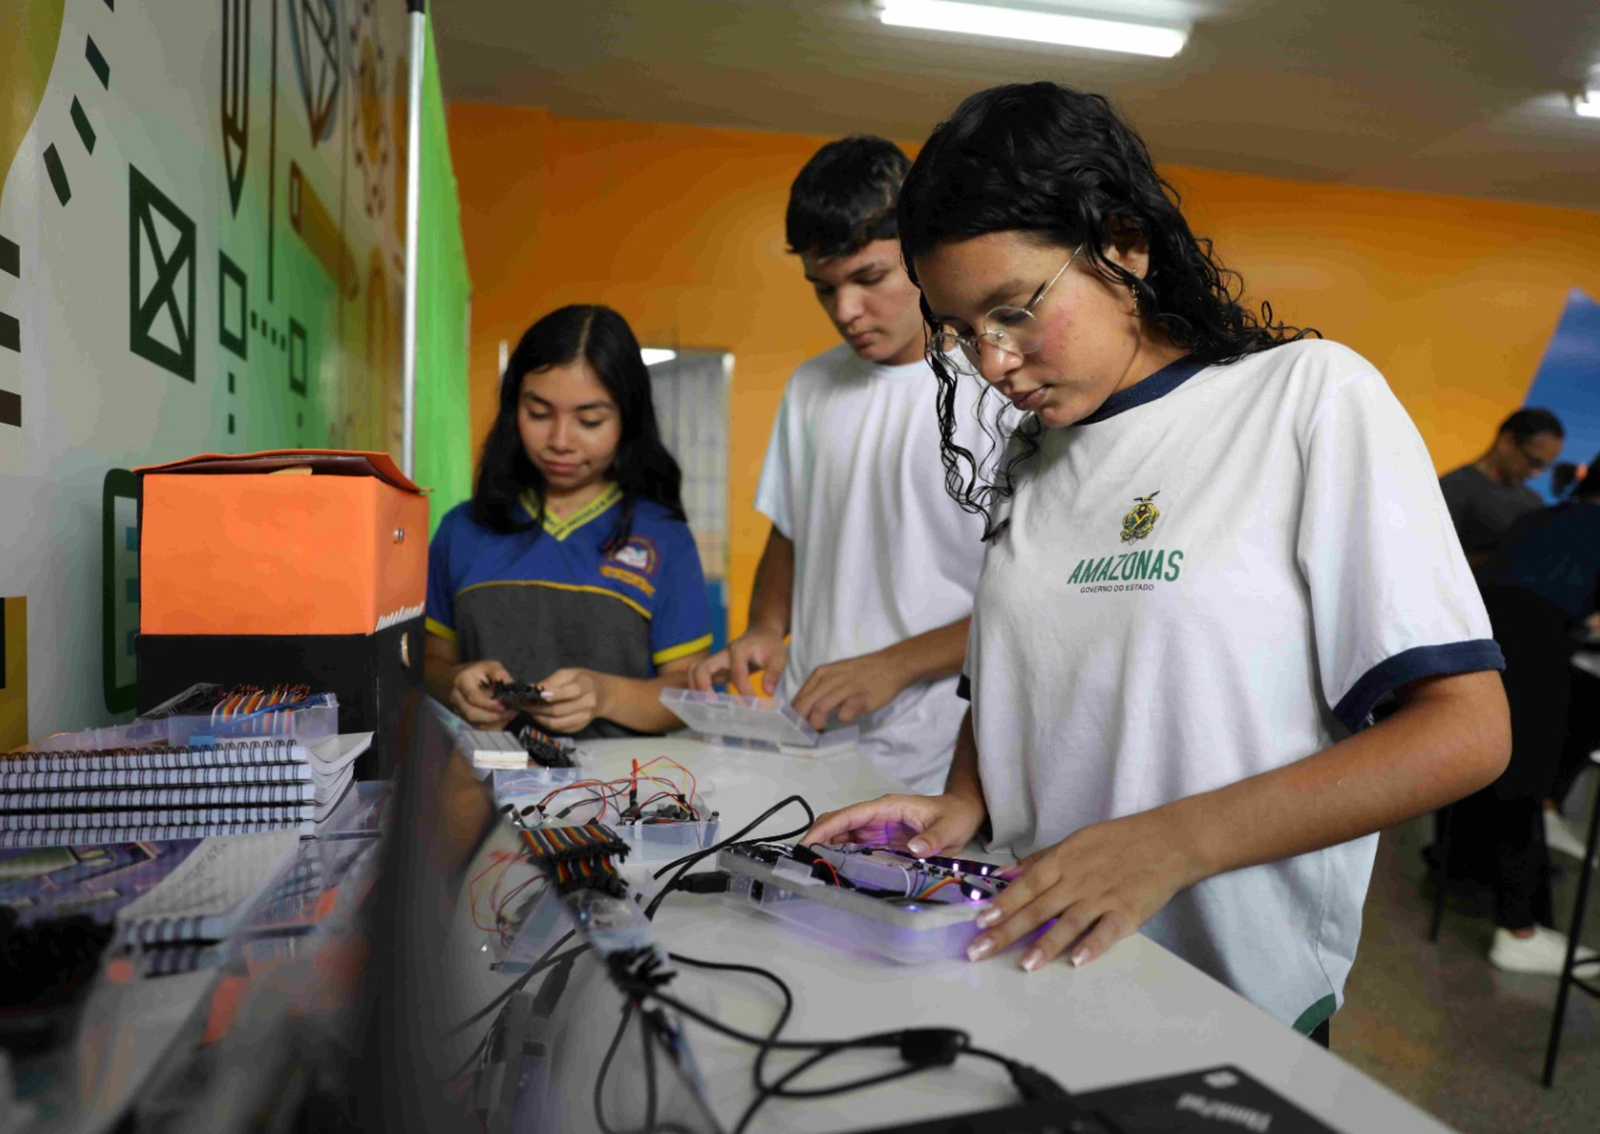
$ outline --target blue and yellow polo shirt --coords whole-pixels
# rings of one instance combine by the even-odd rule
[[[709,648],[712,640],[710,612],[699,553],[688,525],[654,502],[638,499],[628,541],[610,554],[602,549],[613,533],[621,490],[613,485],[583,509],[564,520],[545,516],[542,533],[503,534],[477,524],[467,503],[452,509],[440,524],[430,547],[426,626],[429,632],[456,642],[461,661],[498,659],[519,681],[538,682],[559,668],[580,667],[631,678],[652,678],[660,666]],[[611,721],[595,721],[581,736],[623,736],[631,733]],[[538,499],[528,496],[522,503],[532,517],[538,515]]]

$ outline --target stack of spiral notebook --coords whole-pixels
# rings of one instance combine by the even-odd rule
[[[309,836],[330,815],[350,786],[354,759],[370,745],[372,733],[336,735],[314,742],[277,738],[111,748],[0,753],[0,848],[90,845],[186,839],[292,828]]]

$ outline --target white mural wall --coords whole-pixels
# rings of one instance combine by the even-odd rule
[[[200,452],[324,446],[398,450],[407,32],[403,4],[348,0],[9,0],[0,6],[0,488],[0,747],[50,729],[88,725],[132,708],[138,592],[133,468]]]

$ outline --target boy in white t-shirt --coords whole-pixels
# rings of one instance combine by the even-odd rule
[[[1239,303],[1239,285],[1192,232],[1138,135],[1098,96],[1038,82],[976,93],[933,133],[903,184],[898,228],[933,330],[931,354],[943,389],[975,373],[1027,415],[993,474],[974,478],[969,462],[947,444],[943,453],[961,498],[991,521],[965,668],[971,705],[942,795],[885,797],[819,818],[809,841],[900,841],[919,856],[961,846],[981,832],[1021,859],[1007,890],[979,917],[969,956],[977,961],[1035,933],[1020,961],[1031,972],[1062,955],[1081,965],[1138,929],[1290,1025],[1325,1042],[1355,951],[1378,831],[1485,786],[1505,769],[1510,742],[1500,654],[1420,437],[1378,372],[1350,349],[1313,339]],[[1400,709],[1371,724],[1373,703],[1392,691]]]
[[[825,313],[846,342],[801,366],[789,381],[773,429],[755,503],[773,524],[756,576],[747,631],[693,671],[691,681],[702,690],[725,680],[741,693],[754,694],[751,673],[761,671],[760,693],[782,695],[815,726],[855,723],[861,730],[860,747],[880,768],[916,792],[940,790],[965,706],[955,691],[982,554],[982,518],[961,509],[945,491],[934,375],[924,358],[925,338],[916,289],[905,273],[894,223],[896,196],[909,161],[893,142],[855,136],[826,145],[805,165],[791,189],[786,234]],[[954,394],[958,424],[951,441],[981,454],[988,443],[972,409],[981,384],[971,383]]]

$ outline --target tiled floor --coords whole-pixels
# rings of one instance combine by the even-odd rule
[[[1493,930],[1491,919],[1475,916],[1452,896],[1437,946],[1425,940],[1432,903],[1420,849],[1431,837],[1431,821],[1421,820],[1383,835],[1365,910],[1363,936],[1344,1007],[1333,1020],[1333,1051],[1451,1126],[1468,1134],[1549,1133],[1590,1134],[1600,1130],[1600,1003],[1576,991],[1571,995],[1554,1089],[1542,1088],[1540,1079],[1557,984],[1556,979],[1508,974],[1492,968],[1485,957]],[[1572,911],[1578,864],[1558,858],[1571,871],[1556,883],[1556,909],[1562,927]],[[1586,920],[1585,942],[1600,946],[1600,883],[1597,879]]]

